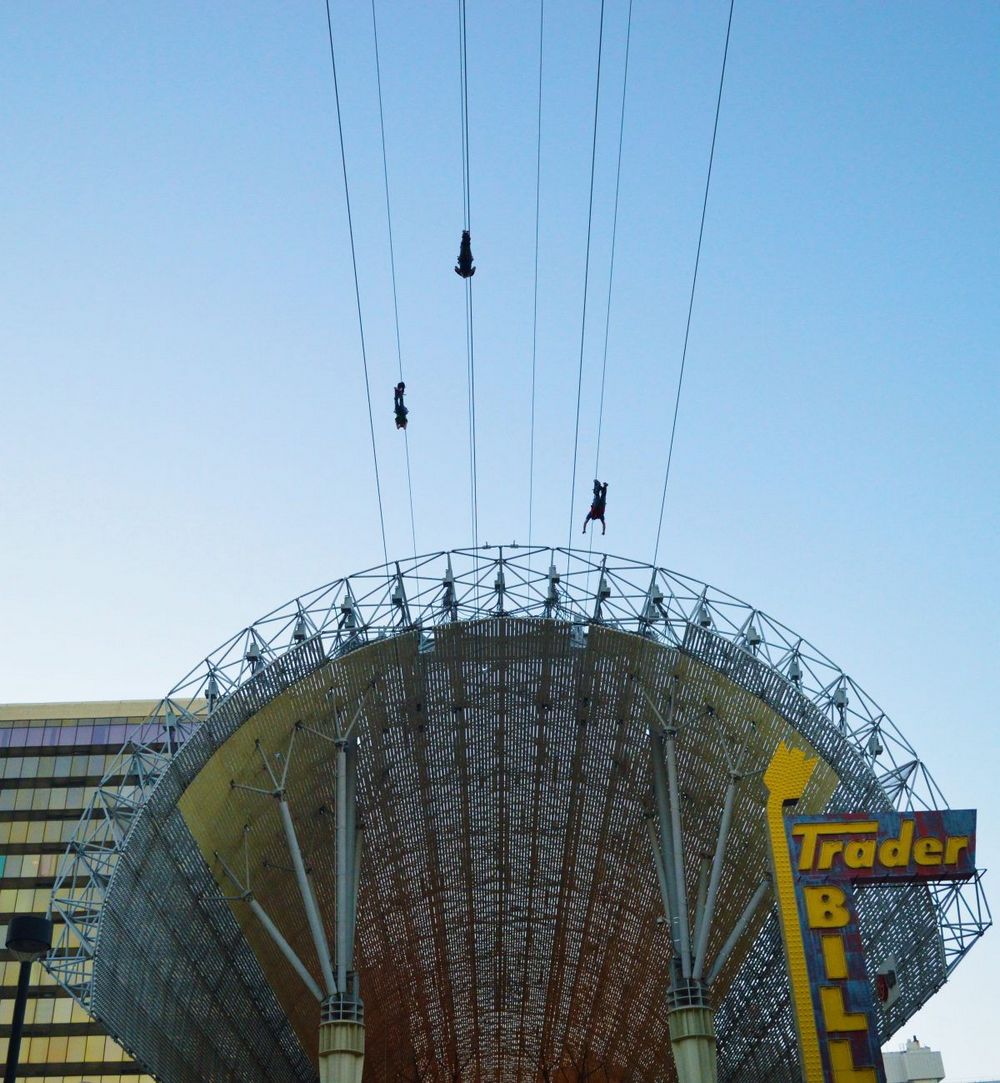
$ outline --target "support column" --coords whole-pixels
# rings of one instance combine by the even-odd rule
[[[648,827],[667,922],[672,930],[673,952],[671,981],[667,992],[668,1024],[678,1083],[717,1083],[717,1060],[714,1012],[709,1000],[708,985],[702,978],[728,833],[731,821],[736,776],[732,772],[711,873],[703,863],[697,899],[693,946],[689,920],[686,889],[674,718],[673,695],[666,721],[649,695],[642,689],[647,702],[660,724],[661,730],[650,729],[653,786],[662,850],[657,847],[656,831],[651,818]]]
[[[360,832],[357,825],[356,806],[356,744],[347,738],[337,741],[336,805],[336,855],[337,889],[336,941],[337,992],[323,1001],[319,1037],[320,1083],[361,1083],[364,1063],[364,1008],[357,975],[354,968],[354,946],[358,882],[360,871]]]
[[[681,960],[683,977],[688,980],[691,976],[691,958],[687,899],[684,869],[683,836],[682,832],[675,742],[676,730],[671,726],[664,731],[668,791],[674,857],[677,903],[679,909],[680,927]]]
[[[338,721],[335,739],[299,723],[292,732],[279,777],[259,740],[255,744],[273,788],[265,789],[231,781],[231,787],[276,799],[286,842],[322,975],[325,994],[252,893],[244,835],[245,883],[218,857],[227,875],[240,890],[239,901],[246,902],[308,989],[320,1000],[319,1061],[321,1083],[361,1083],[364,1059],[364,1011],[354,959],[358,880],[360,875],[361,833],[356,814],[357,738],[350,735],[354,722],[344,731]],[[299,843],[287,797],[286,784],[295,738],[302,729],[333,743],[336,748],[336,796],[335,819],[336,917],[334,944],[328,943],[325,928]],[[354,627],[354,603],[349,593],[344,605],[346,626]]]
[[[668,1021],[672,1051],[679,1083],[717,1083],[717,1059],[714,1011],[709,1004],[706,989],[701,981],[680,981],[673,984],[668,993]]]
[[[220,863],[227,876],[240,891],[240,895],[233,897],[222,896],[227,901],[234,902],[238,901],[247,903],[253,913],[279,950],[318,1002],[322,1003],[323,993],[311,974],[265,910],[252,893],[249,876],[249,862],[247,854],[247,837],[249,830],[248,825],[244,830],[244,847],[246,875],[246,883],[242,881],[216,850],[215,857]]]
[[[320,1083],[361,1083],[364,1063],[364,1034],[363,1005],[357,990],[357,976],[351,972],[348,981],[348,987],[344,992],[328,998],[323,1002],[319,1036]]]
[[[725,796],[724,805],[703,913],[700,918],[697,933],[695,958],[692,976],[697,980],[701,980],[704,972],[708,944],[723,866],[726,846],[734,809],[736,787],[741,777],[735,772],[731,772]]]
[[[286,840],[314,944],[316,950],[328,995],[333,994],[337,988],[334,978],[330,956],[322,921],[311,885],[308,878],[288,804],[283,790],[279,797],[279,809]]]

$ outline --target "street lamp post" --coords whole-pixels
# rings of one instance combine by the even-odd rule
[[[52,923],[48,918],[36,915],[20,915],[12,918],[9,924],[6,942],[6,946],[21,963],[4,1077],[4,1083],[15,1083],[18,1066],[21,1040],[32,962],[42,958],[50,950],[52,942]]]

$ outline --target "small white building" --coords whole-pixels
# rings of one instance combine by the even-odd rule
[[[941,1054],[923,1045],[915,1037],[906,1041],[905,1051],[884,1053],[884,1059],[887,1083],[941,1083],[945,1076]]]

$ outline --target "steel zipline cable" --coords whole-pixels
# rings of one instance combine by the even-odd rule
[[[539,25],[537,128],[536,150],[535,205],[533,298],[530,418],[528,509],[528,545],[533,543],[533,509],[536,385],[537,334],[538,318],[538,269],[539,247],[540,196],[541,129],[542,125],[542,89],[544,42],[544,0],[540,0]]]
[[[625,119],[631,34],[633,0],[629,0],[627,18],[624,64],[619,125],[615,189],[607,296],[600,392],[595,461],[595,478],[600,476],[600,460],[610,323],[614,275],[619,204],[624,126]]]
[[[572,547],[574,519],[574,504],[577,470],[584,353],[592,228],[594,186],[602,56],[605,2],[601,0],[600,21],[593,126],[587,234],[582,312],[576,404],[574,441],[567,549]]]
[[[404,381],[402,358],[395,261],[387,159],[380,63],[378,25],[376,11],[376,0],[371,0],[371,4],[376,70],[382,158],[390,265],[393,301],[394,324],[399,378],[400,382]],[[413,554],[416,560],[417,551],[411,467],[408,443],[408,433],[404,427],[403,431],[405,460]]]
[[[339,140],[354,282],[368,413],[382,543],[386,566],[388,562],[386,535],[372,404],[360,291],[353,224],[343,132],[330,4],[329,0],[325,0],[330,55],[335,97]]]
[[[466,0],[458,0],[459,12],[460,80],[463,170],[463,211],[465,228],[469,229],[471,212],[469,156],[468,97],[467,57]]]
[[[614,201],[605,321],[596,443],[594,476],[597,480],[600,476],[600,458],[602,437],[611,310],[613,289],[620,190],[624,126],[626,106],[631,36],[632,10],[632,0],[628,2],[627,19],[618,140]],[[592,553],[596,527],[596,521],[588,535],[588,553]]]
[[[670,474],[689,340],[704,231],[719,121],[735,0],[731,0],[717,98],[712,137],[692,280],[672,421],[653,559],[652,564],[656,566],[661,538],[667,490]]]
[[[466,341],[469,427],[471,519],[472,523],[473,545],[478,547],[478,518],[475,357],[472,280],[469,276],[464,280],[466,296]],[[463,173],[463,203],[464,229],[471,232],[471,201],[469,151],[468,82],[466,18],[466,0],[458,0],[460,48],[460,82]]]

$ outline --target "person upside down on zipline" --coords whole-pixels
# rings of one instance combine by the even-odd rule
[[[476,269],[473,263],[473,257],[471,249],[471,236],[468,230],[462,232],[458,261],[455,267],[455,273],[466,279],[471,278],[475,273]]]
[[[605,514],[608,483],[602,483],[595,477],[593,485],[593,500],[589,511],[584,521],[582,533],[586,533],[588,523],[600,521],[602,528],[602,535],[606,533]]]
[[[401,381],[395,386],[394,393],[394,399],[395,421],[397,429],[406,430],[408,410],[404,404],[405,383]]]

